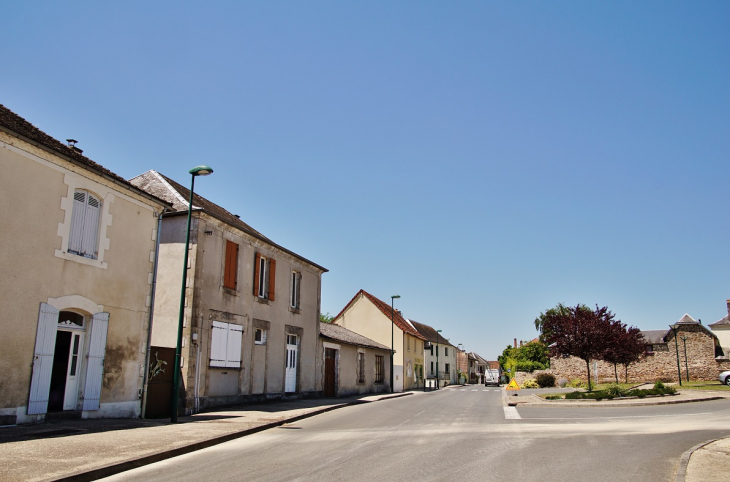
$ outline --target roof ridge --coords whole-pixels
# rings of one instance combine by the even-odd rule
[[[163,175],[155,170],[151,169],[147,172],[149,172],[157,178],[164,186],[168,188],[177,199],[185,206],[189,207],[189,202],[181,195],[177,189],[173,187]]]

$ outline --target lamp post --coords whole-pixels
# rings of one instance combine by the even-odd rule
[[[196,176],[205,176],[213,173],[213,169],[206,165],[202,165],[194,168],[189,171],[192,177],[187,219],[187,225],[184,257],[182,283],[176,348],[175,363],[173,374],[173,379],[171,409],[171,423],[177,423],[178,416],[179,394],[179,387],[181,364],[182,336],[183,330],[185,299],[188,257],[189,241],[190,236],[191,218],[193,203],[194,184]]]
[[[688,362],[687,355],[686,342],[687,338],[684,334],[683,336],[682,334],[681,339],[683,341],[684,349],[685,360],[686,376],[687,382],[691,381],[690,380],[689,377]]]
[[[440,385],[439,364],[439,333],[443,331],[441,330],[436,330],[437,335],[436,336],[437,347],[436,352],[436,370],[437,386],[437,390],[440,389]]]
[[[391,295],[391,320],[392,324],[391,337],[391,342],[390,365],[390,385],[391,393],[395,392],[394,391],[394,355],[394,299],[399,299],[401,295]]]
[[[669,325],[672,330],[674,334],[675,340],[675,346],[677,359],[678,377],[679,381],[679,385],[682,386],[681,370],[680,365],[679,356],[678,345],[677,334],[679,327],[676,323],[675,325]]]

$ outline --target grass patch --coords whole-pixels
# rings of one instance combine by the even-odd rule
[[[719,382],[719,381],[693,381],[687,382],[683,380],[681,388],[677,384],[677,388],[683,389],[698,390],[727,391],[730,391],[730,386],[725,385]]]
[[[622,397],[633,397],[644,398],[647,396],[661,396],[675,394],[677,390],[671,386],[662,386],[658,385],[650,389],[634,389],[622,388],[614,384],[608,386],[602,390],[595,390],[591,392],[583,391],[575,391],[564,394],[545,394],[541,396],[546,400],[557,400],[561,399],[572,400],[591,399],[599,401],[604,399],[609,400]]]

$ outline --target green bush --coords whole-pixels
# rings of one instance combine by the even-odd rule
[[[556,379],[554,375],[547,373],[542,373],[537,375],[536,381],[540,388],[546,388],[555,386]]]
[[[605,391],[609,396],[614,397],[619,397],[623,396],[623,393],[619,385],[615,384],[613,384],[608,387]]]
[[[518,360],[516,364],[516,371],[523,372],[532,372],[536,370],[543,370],[547,368],[545,364],[536,361],[528,360]]]
[[[549,395],[544,398],[547,400],[560,400],[564,398],[561,395],[557,394],[553,395]]]
[[[660,390],[665,388],[665,386],[662,382],[661,380],[657,380],[655,383],[653,388],[656,389]]]
[[[539,388],[539,386],[537,382],[533,379],[528,379],[523,382],[522,387],[526,389]]]

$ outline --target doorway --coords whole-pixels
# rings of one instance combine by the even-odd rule
[[[48,408],[49,413],[67,410],[73,410],[77,409],[78,393],[78,377],[80,369],[80,352],[82,348],[83,333],[59,330],[56,335],[53,362],[51,374]]]
[[[298,335],[287,334],[287,353],[285,377],[285,393],[292,393],[296,392],[297,373],[298,355]]]
[[[325,372],[324,395],[326,397],[335,397],[335,387],[336,369],[335,365],[336,361],[336,349],[325,348]]]

